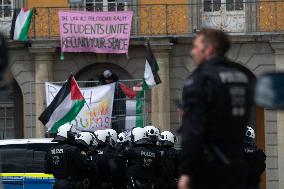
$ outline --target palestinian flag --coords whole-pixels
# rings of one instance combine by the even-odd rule
[[[13,12],[17,14],[18,15],[14,15],[11,29],[11,33],[13,36],[12,38],[13,40],[26,41],[28,37],[28,33],[32,18],[33,13],[32,9],[30,9],[22,8],[19,13],[17,12]]]
[[[153,53],[149,42],[148,41],[146,48],[146,61],[144,74],[143,87],[146,89],[148,89],[152,87],[161,83],[161,80],[158,74],[159,68],[158,64],[155,57]]]
[[[142,82],[131,88],[127,86],[122,83],[118,83],[120,88],[128,98],[125,103],[126,107],[125,125],[125,129],[128,130],[133,128],[134,127],[143,127],[143,104],[144,106],[143,100],[144,96],[144,92],[142,88]]]
[[[53,100],[40,116],[39,119],[48,129],[51,133],[56,133],[59,127],[66,123],[70,122],[76,118],[76,117],[83,107],[85,103],[85,100],[82,94],[74,77],[70,76],[68,80],[62,87]]]

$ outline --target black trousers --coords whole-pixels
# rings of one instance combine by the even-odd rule
[[[207,189],[211,188],[222,189],[247,189],[248,169],[247,163],[243,160],[234,160],[236,161],[232,161],[229,165],[225,165],[222,163],[214,162],[216,163],[208,163],[200,166],[203,168],[200,171],[193,174],[191,180],[191,188],[194,189]]]
[[[85,189],[89,187],[85,186],[84,185],[84,184],[80,182],[71,181],[66,179],[55,179],[55,183],[54,184],[53,189]]]
[[[63,179],[55,179],[55,183],[54,184],[53,189],[72,189],[72,183],[66,179],[67,180]]]

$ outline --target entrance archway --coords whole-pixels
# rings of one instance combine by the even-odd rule
[[[12,86],[0,88],[0,138],[2,139],[6,139],[23,138],[23,96],[20,88],[16,81],[14,79]]]
[[[131,75],[124,69],[121,67],[117,65],[109,63],[95,63],[84,68],[78,72],[75,76],[77,80],[86,81],[94,81],[98,80],[99,76],[103,73],[103,71],[108,69],[110,70],[117,75],[120,80],[131,79],[132,79]]]
[[[131,76],[126,70],[119,66],[114,64],[108,63],[97,63],[86,67],[81,70],[75,75],[76,79],[81,87],[90,87],[94,86],[99,85],[101,84],[94,81],[98,81],[101,74],[106,70],[111,70],[113,74],[117,75],[119,80],[129,80],[128,84],[132,82],[130,81],[132,78]],[[118,86],[119,85],[116,85],[116,89],[114,94],[114,98],[112,116],[112,128],[119,132],[123,131],[125,129],[126,121],[125,122],[126,116],[126,97],[125,95]]]

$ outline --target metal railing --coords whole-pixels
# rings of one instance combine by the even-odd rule
[[[284,14],[284,1],[277,0],[279,1],[264,1],[235,3],[210,3],[186,4],[149,4],[145,5],[117,4],[113,5],[110,7],[92,7],[88,6],[76,7],[64,7],[66,8],[55,7],[51,8],[41,7],[34,8],[34,14],[29,33],[29,38],[32,39],[58,39],[59,35],[59,26],[58,11],[63,10],[103,11],[118,11],[131,10],[134,12],[131,37],[160,36],[187,36],[193,33],[197,30],[203,27],[210,27],[220,29],[232,33],[252,33],[259,32],[263,33],[268,32],[284,32],[284,24],[283,20]],[[9,16],[1,18],[0,16],[0,29],[6,29],[6,33],[9,33],[8,29],[11,24],[12,16],[14,14],[5,14]]]
[[[112,122],[112,128],[116,130],[117,132],[121,132],[128,129],[130,123],[132,127],[136,126],[134,121],[133,124],[131,120],[135,117],[135,119],[140,118],[142,119],[142,127],[149,123],[149,116],[150,112],[149,103],[149,99],[147,99],[146,91],[143,91],[143,95],[138,99],[142,102],[141,113],[132,113],[134,112],[129,113],[126,108],[127,101],[131,101],[136,99],[131,99],[126,96],[120,88],[118,83],[122,83],[131,88],[135,86],[143,80],[137,79],[133,79],[131,80],[119,80],[116,84],[114,96],[112,115],[111,124]],[[25,125],[29,130],[27,136],[31,138],[35,137],[35,129],[37,124],[37,119],[38,119],[36,115],[40,114],[36,108],[38,106],[45,108],[46,107],[45,92],[43,95],[42,101],[36,100],[35,90],[40,90],[45,91],[45,86],[44,88],[45,83],[41,82],[38,83],[30,81],[29,84],[29,91],[26,95],[28,100],[25,105],[26,110],[25,117],[26,120]],[[80,87],[93,87],[101,85],[99,81],[76,81]],[[59,85],[63,85],[64,81],[60,82],[50,82],[53,84]],[[79,128],[82,126],[78,125],[76,126]],[[90,119],[90,117],[86,118],[83,119]]]

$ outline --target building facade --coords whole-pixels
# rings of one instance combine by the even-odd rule
[[[284,25],[283,21],[284,13],[284,2],[280,1],[207,0],[159,0],[155,1],[145,0],[81,0],[74,4],[70,1],[64,0],[2,0],[0,6],[0,29],[8,36],[12,21],[13,9],[24,7],[34,8],[34,14],[29,33],[29,38],[28,42],[8,41],[10,58],[9,63],[11,71],[15,81],[13,87],[0,91],[0,138],[32,138],[45,136],[45,129],[37,119],[45,107],[45,94],[43,82],[48,81],[64,81],[70,73],[74,74],[77,80],[86,81],[94,80],[106,68],[111,69],[122,79],[139,79],[143,77],[145,61],[145,41],[149,39],[160,68],[159,74],[163,82],[147,94],[149,102],[149,121],[163,130],[169,130],[176,132],[180,124],[180,120],[177,114],[174,101],[181,97],[182,86],[185,80],[192,72],[194,68],[190,52],[195,31],[203,27],[211,27],[221,29],[229,33],[233,44],[228,57],[246,67],[256,77],[266,72],[284,70]],[[94,11],[117,11],[132,10],[134,13],[129,53],[120,55],[87,53],[65,53],[63,58],[60,49],[58,16],[57,11],[68,9]],[[262,188],[273,189],[284,189],[284,116],[282,112],[255,107],[251,121],[252,126],[256,129],[258,145],[265,150],[267,156],[267,169],[263,178]]]

